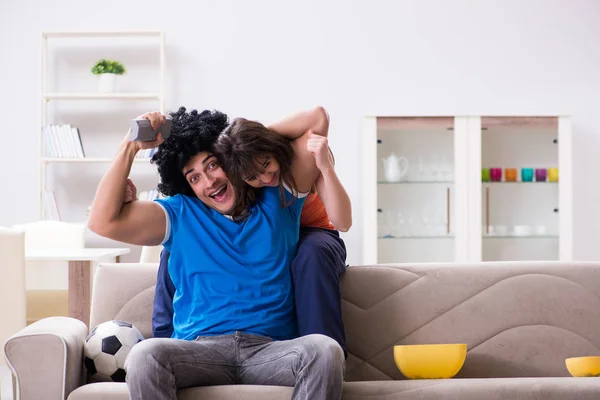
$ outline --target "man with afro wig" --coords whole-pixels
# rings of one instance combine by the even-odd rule
[[[340,399],[345,363],[343,350],[336,341],[327,336],[318,334],[297,337],[290,271],[299,236],[299,217],[305,196],[320,173],[316,165],[307,168],[296,180],[296,188],[285,193],[288,206],[282,208],[279,188],[266,187],[256,191],[245,185],[232,185],[212,147],[219,136],[230,125],[227,116],[217,111],[188,112],[183,108],[172,115],[171,135],[164,141],[160,133],[153,142],[130,141],[128,134],[121,144],[111,166],[99,184],[88,221],[89,228],[99,235],[129,244],[151,246],[162,244],[170,253],[169,270],[175,289],[173,300],[173,338],[150,338],[134,346],[126,362],[127,384],[131,399],[176,399],[178,389],[199,386],[237,384],[293,386],[293,399]],[[152,159],[157,166],[161,180],[159,191],[166,197],[151,201],[123,202],[131,166],[138,151],[158,147]],[[148,120],[156,131],[165,121],[165,116],[156,111],[140,116]]]

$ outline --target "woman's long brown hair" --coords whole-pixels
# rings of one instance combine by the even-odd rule
[[[221,134],[215,143],[214,148],[220,163],[235,187],[249,186],[244,180],[261,175],[264,163],[268,157],[272,157],[278,162],[280,169],[280,178],[279,185],[282,207],[289,205],[286,201],[284,183],[294,194],[298,193],[297,186],[293,176],[291,167],[294,156],[294,151],[290,143],[287,139],[272,131],[260,123],[242,118],[236,118]],[[236,210],[249,208],[252,204],[247,204],[247,196],[238,196],[238,203],[235,207]]]

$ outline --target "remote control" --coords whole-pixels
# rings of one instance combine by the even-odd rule
[[[131,121],[130,138],[131,141],[152,141],[156,139],[156,135],[160,132],[165,140],[169,137],[171,129],[172,119],[170,116],[167,116],[164,124],[160,127],[158,131],[153,130],[151,124],[149,120],[145,118],[138,119],[134,119]]]

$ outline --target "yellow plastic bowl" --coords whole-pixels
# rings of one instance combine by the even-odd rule
[[[570,374],[574,377],[596,377],[600,376],[600,356],[590,356],[586,357],[582,357],[568,358],[565,361],[566,366]]]
[[[453,377],[459,372],[463,365],[466,358],[467,348],[467,344],[431,344],[427,345],[400,345],[394,346],[394,358],[396,365],[402,374],[409,379],[448,379]]]

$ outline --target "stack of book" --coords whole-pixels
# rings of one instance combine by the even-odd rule
[[[47,125],[42,128],[42,132],[46,157],[57,158],[83,158],[85,155],[78,128],[74,127],[69,124],[64,124],[62,125]]]

